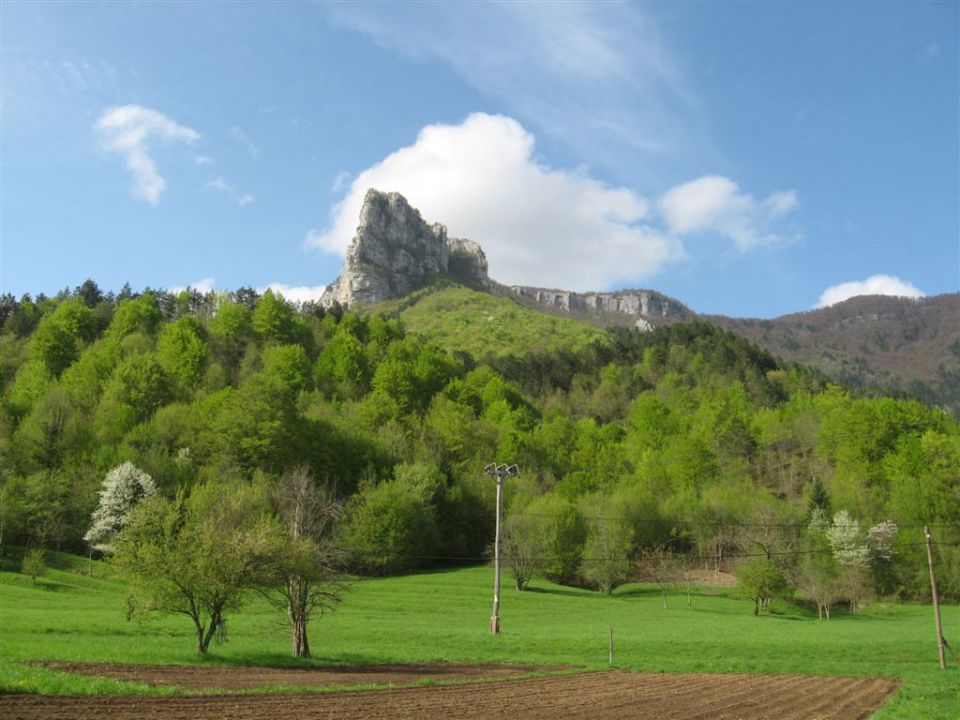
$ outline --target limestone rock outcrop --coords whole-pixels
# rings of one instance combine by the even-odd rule
[[[519,296],[531,298],[540,304],[557,307],[569,312],[578,311],[606,312],[657,317],[667,317],[687,310],[684,306],[659,293],[649,290],[628,290],[608,293],[594,292],[582,293],[525,286],[512,286],[512,290]]]
[[[658,325],[690,318],[694,314],[678,302],[652,290],[633,290],[581,293],[522,286],[507,287],[489,279],[487,258],[476,241],[448,237],[446,227],[440,223],[428,224],[401,194],[370,189],[365,196],[356,233],[349,247],[340,276],[329,286],[321,299],[321,303],[328,306],[336,302],[344,306],[368,305],[403,296],[430,285],[440,277],[446,276],[473,289],[511,297],[525,305],[556,314],[566,314],[601,325],[629,323],[642,330],[651,330]]]
[[[367,305],[402,296],[429,285],[440,275],[447,275],[475,289],[484,290],[489,286],[486,257],[478,244],[472,241],[448,238],[446,227],[440,223],[428,224],[403,196],[396,192],[385,193],[370,188],[365,197],[356,234],[349,247],[341,274],[327,289],[321,299],[321,303],[328,306],[336,302],[344,306]]]
[[[448,264],[448,272],[451,277],[476,290],[488,291],[491,287],[491,281],[488,275],[488,263],[485,255],[479,243],[471,240],[452,238],[448,238],[449,259]]]
[[[639,330],[651,330],[659,324],[691,319],[693,313],[682,304],[658,292],[650,290],[626,290],[614,292],[590,292],[584,293],[524,286],[511,286],[511,290],[517,296],[542,306],[581,317],[585,319],[594,316],[607,315],[622,318],[626,316],[637,319],[633,323]]]

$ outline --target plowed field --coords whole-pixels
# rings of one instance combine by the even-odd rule
[[[228,718],[232,720],[393,719],[483,718],[617,720],[631,718],[646,720],[858,720],[869,717],[896,689],[899,681],[883,678],[836,678],[801,676],[695,674],[683,675],[608,671],[463,685],[317,693],[151,697],[109,696],[77,697],[22,695],[0,696],[0,717],[5,719],[74,720],[99,717],[108,720],[197,720],[203,718]]]
[[[267,687],[321,687],[335,685],[409,685],[425,680],[460,681],[483,679],[497,679],[527,675],[540,670],[552,671],[572,669],[568,666],[544,666],[497,664],[459,664],[447,663],[288,668],[254,667],[209,667],[178,665],[137,665],[45,662],[40,664],[50,669],[119,680],[139,682],[151,685],[173,686],[189,690],[238,690]]]

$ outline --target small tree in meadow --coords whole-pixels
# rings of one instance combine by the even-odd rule
[[[668,591],[676,587],[682,575],[682,561],[667,546],[659,546],[647,550],[641,554],[637,562],[637,572],[638,578],[644,581],[657,583],[661,591],[664,610],[668,608]]]
[[[333,484],[318,484],[304,465],[285,471],[272,495],[284,531],[285,541],[280,543],[273,559],[274,586],[279,590],[280,604],[286,609],[292,630],[293,656],[302,658],[309,657],[308,624],[314,614],[332,610],[340,602],[345,586],[339,569],[343,562],[342,552],[335,541],[337,526],[344,513],[343,504],[336,499]]]
[[[140,502],[156,493],[156,487],[151,476],[129,462],[125,462],[109,472],[104,480],[99,503],[92,516],[92,524],[83,539],[94,549],[107,553],[113,552],[113,543],[127,523],[131,512]]]
[[[517,590],[525,590],[529,582],[538,570],[542,551],[541,518],[532,517],[519,513],[508,516],[503,526],[503,552],[505,561],[511,572]]]
[[[768,614],[771,600],[784,592],[786,588],[786,582],[782,572],[771,560],[765,557],[760,557],[741,566],[737,571],[738,587],[742,594],[755,602],[754,615]]]
[[[633,565],[631,561],[632,537],[632,529],[619,518],[599,516],[590,519],[581,570],[581,574],[586,581],[597,586],[599,590],[608,595],[612,594],[613,589],[627,581],[633,573]]]
[[[43,549],[35,548],[27,551],[24,556],[21,567],[21,572],[31,578],[31,584],[36,586],[36,578],[44,575],[47,569],[45,561],[45,555]]]
[[[136,507],[126,527],[116,540],[112,563],[132,580],[133,606],[147,612],[185,615],[193,621],[198,653],[205,654],[212,639],[224,630],[226,614],[241,607],[248,591],[263,588],[273,581],[272,562],[277,556],[279,531],[276,522],[269,517],[269,497],[264,484],[224,480],[197,485],[188,496],[181,494],[171,501],[157,494]]]

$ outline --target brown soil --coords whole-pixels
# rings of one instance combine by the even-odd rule
[[[478,684],[319,693],[223,695],[161,697],[104,696],[80,697],[21,695],[0,696],[0,716],[7,720],[81,720],[88,717],[109,720],[187,720],[210,718],[237,720],[300,720],[319,718],[408,719],[460,718],[466,720],[479,718],[617,720],[623,718],[693,720],[863,720],[880,707],[899,685],[897,680],[882,678],[837,678],[774,675],[664,674],[608,671],[500,681]]]
[[[44,662],[39,664],[50,669],[76,673],[89,676],[144,683],[150,685],[173,686],[188,690],[239,690],[269,687],[321,687],[335,685],[411,685],[425,680],[440,681],[464,681],[515,677],[539,671],[557,671],[573,668],[569,666],[543,666],[500,664],[451,664],[447,663],[316,667],[292,668],[166,665],[129,665]]]
[[[736,585],[737,581],[736,577],[733,573],[724,571],[704,570],[700,569],[691,572],[690,576],[693,584],[711,587],[732,587]],[[701,589],[701,594],[709,594],[704,592]]]

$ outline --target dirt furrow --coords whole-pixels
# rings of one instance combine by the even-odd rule
[[[0,696],[0,716],[7,720],[81,720],[88,718],[111,720],[198,720],[202,718],[222,718],[226,720],[299,720],[303,718],[338,720],[399,720],[413,717],[425,719],[456,717],[464,720],[508,716],[515,720],[547,718],[554,720],[611,720],[625,718],[644,720],[667,717],[679,720],[766,720],[788,718],[795,720],[860,720],[882,705],[897,686],[897,681],[884,678],[821,678],[785,676],[638,673],[615,670],[556,676],[494,681],[480,684],[319,693],[145,697],[117,696],[71,697],[16,695]]]

